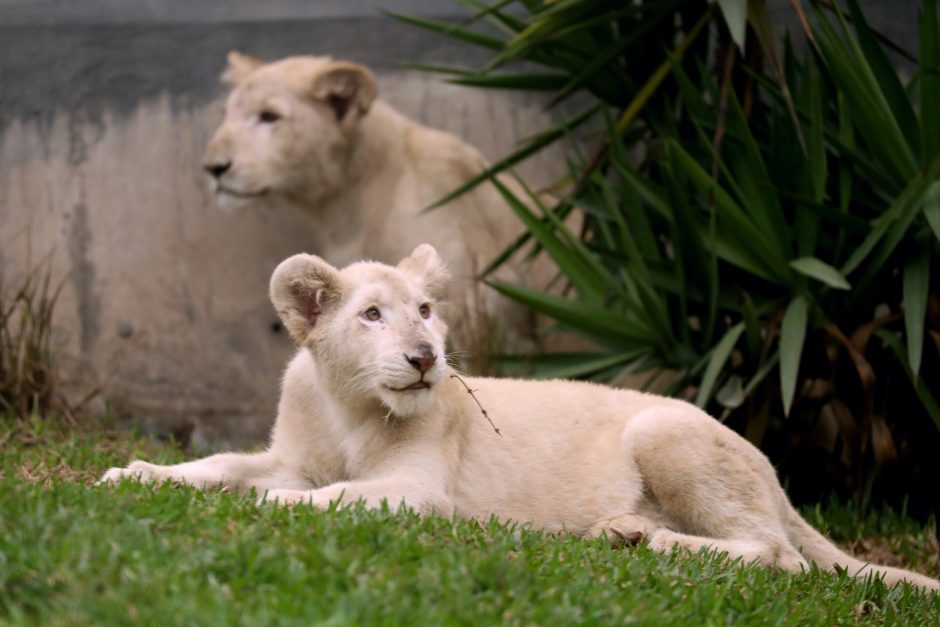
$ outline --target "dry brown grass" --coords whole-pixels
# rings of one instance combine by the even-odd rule
[[[105,469],[116,464],[122,465],[139,458],[159,460],[164,463],[177,463],[185,458],[179,444],[160,441],[132,431],[116,429],[101,419],[85,419],[75,425],[62,421],[54,421],[34,417],[27,419],[13,418],[0,426],[0,450],[7,453],[6,457],[15,459],[14,463],[0,465],[0,480],[8,471],[21,481],[46,485],[58,480],[89,485],[95,483]]]
[[[914,568],[934,577],[940,577],[940,544],[935,537],[917,537],[909,533],[900,533],[887,536],[868,536],[846,543],[843,548],[859,559],[873,563],[910,569]]]
[[[70,419],[71,415],[57,394],[57,373],[52,342],[52,325],[54,308],[64,282],[53,283],[50,260],[47,258],[32,268],[16,286],[8,286],[0,273],[0,411],[23,418],[33,413],[44,415],[54,408]]]

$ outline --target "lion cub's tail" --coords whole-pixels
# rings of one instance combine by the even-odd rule
[[[787,530],[790,541],[806,557],[817,563],[823,569],[834,570],[835,565],[846,569],[850,575],[865,576],[871,573],[882,575],[886,584],[891,585],[900,581],[905,581],[929,590],[940,591],[940,582],[935,579],[903,569],[864,562],[845,553],[803,519],[796,510],[790,507]]]

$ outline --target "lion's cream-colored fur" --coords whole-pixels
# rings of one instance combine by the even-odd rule
[[[485,169],[485,161],[479,152],[456,137],[412,122],[376,97],[376,83],[369,70],[358,64],[321,57],[293,57],[267,63],[233,52],[223,79],[233,85],[223,122],[207,146],[204,163],[221,206],[245,205],[281,198],[316,215],[318,228],[312,235],[311,248],[340,266],[365,257],[394,264],[423,241],[434,241],[455,278],[446,299],[456,315],[450,317],[455,348],[464,353],[483,350],[491,326],[496,323],[502,339],[517,349],[532,349],[535,339],[531,317],[520,307],[484,288],[475,278],[491,260],[522,232],[521,224],[491,184],[479,186],[437,210],[422,213],[422,209]],[[497,278],[519,283],[545,284],[549,272],[512,259]]]
[[[223,454],[174,466],[159,466],[139,461],[106,472],[103,482],[135,477],[152,481],[171,480],[206,487],[221,485],[257,490],[263,499],[280,503],[308,503],[320,508],[362,499],[369,507],[404,504],[421,512],[486,519],[491,515],[531,524],[543,529],[636,542],[646,539],[655,550],[711,548],[744,559],[799,572],[811,559],[824,568],[844,567],[854,574],[880,573],[889,584],[903,580],[936,591],[938,581],[901,569],[865,564],[842,552],[801,518],[787,499],[768,460],[748,442],[695,407],[682,401],[583,382],[466,378],[472,396],[442,358],[446,329],[434,302],[445,287],[447,274],[434,248],[423,244],[396,267],[364,261],[339,270],[312,255],[297,255],[281,263],[271,279],[271,299],[288,330],[301,347],[286,371],[277,419],[268,450],[254,454]],[[482,404],[500,434],[486,421],[476,401]]]

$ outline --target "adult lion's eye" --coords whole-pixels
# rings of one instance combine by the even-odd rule
[[[260,112],[258,117],[260,122],[267,124],[271,124],[276,122],[282,118],[278,113],[270,110],[264,110]]]
[[[429,318],[431,311],[430,304],[422,304],[419,308],[419,313],[421,317],[425,319]]]
[[[371,307],[364,312],[364,316],[371,321],[376,321],[381,318],[381,314],[377,307]]]

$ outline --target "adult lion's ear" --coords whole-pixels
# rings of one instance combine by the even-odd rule
[[[450,278],[449,272],[434,247],[426,243],[418,246],[409,257],[405,258],[396,267],[403,272],[421,280],[425,285],[426,290],[436,298],[442,297]]]
[[[367,68],[359,64],[345,61],[331,61],[322,72],[318,73],[314,80],[312,94],[315,99],[325,103],[330,107],[338,124],[344,128],[351,128],[356,121],[367,113],[377,95],[377,88],[374,76]]]
[[[233,50],[228,53],[227,58],[228,65],[220,77],[221,82],[232,85],[236,85],[249,75],[253,71],[264,65],[264,61],[250,56],[239,53],[238,51]]]
[[[341,294],[339,272],[332,266],[317,256],[306,254],[297,254],[280,263],[273,273],[270,283],[270,298],[278,315],[291,335],[297,343],[303,345],[323,313],[340,300]]]

